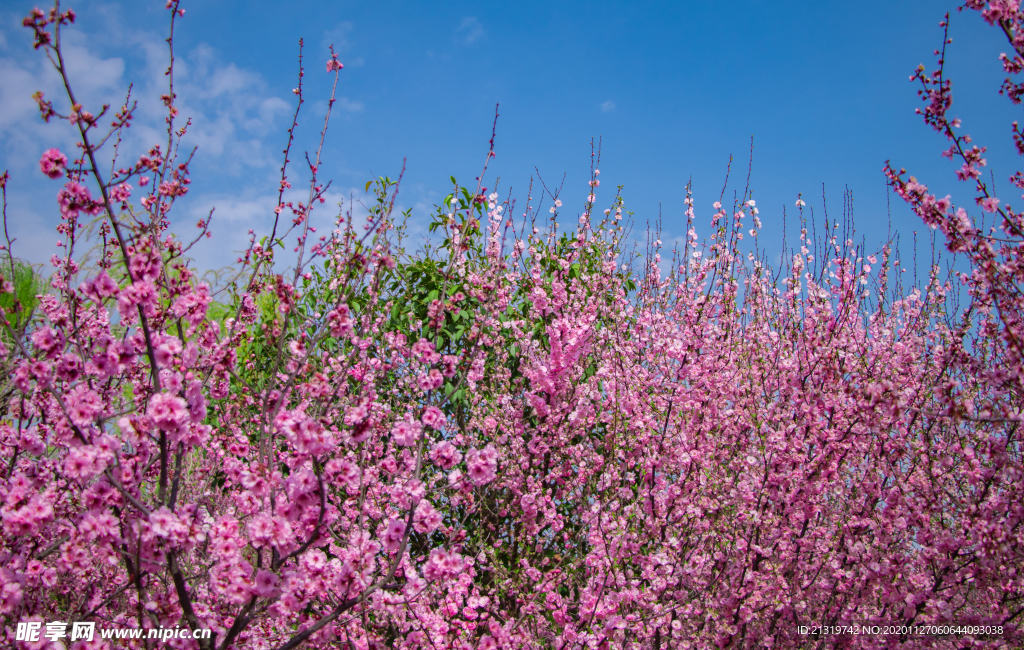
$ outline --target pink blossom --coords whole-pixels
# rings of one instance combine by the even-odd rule
[[[177,337],[169,336],[162,336],[155,349],[155,358],[159,366],[164,367],[171,365],[174,361],[175,356],[181,353],[183,348],[180,341]]]
[[[63,345],[63,338],[61,334],[48,327],[44,326],[32,334],[31,339],[34,346],[45,353],[49,353],[57,349]]]
[[[85,426],[91,423],[93,419],[102,409],[102,402],[98,394],[83,385],[79,385],[72,392],[67,395],[67,406],[70,419],[77,425],[81,426]]]
[[[118,202],[125,202],[130,198],[133,188],[129,183],[121,183],[111,189],[109,196],[111,201]]]
[[[273,528],[274,530],[272,538],[273,545],[279,548],[287,548],[291,545],[294,538],[294,533],[291,524],[286,520],[277,517],[273,519]]]
[[[496,475],[497,463],[497,453],[495,449],[492,445],[488,445],[483,449],[479,450],[475,449],[471,450],[467,453],[467,473],[471,481],[476,485],[483,485],[493,481]]]
[[[442,441],[434,446],[430,452],[430,457],[431,461],[443,469],[447,471],[460,462],[462,456],[455,446],[448,441]]]
[[[397,445],[404,446],[411,446],[415,445],[421,432],[421,428],[419,423],[410,419],[397,421],[391,431],[392,438]]]
[[[41,526],[53,520],[54,512],[52,504],[47,496],[35,494],[24,505],[15,509],[9,505],[0,510],[0,515],[4,524],[4,529],[10,531],[11,535],[24,536],[35,534]],[[7,499],[10,501],[10,494]]]
[[[650,235],[650,258],[631,263],[619,198],[598,225],[585,213],[578,228],[534,223],[541,187],[524,197],[522,220],[508,218],[496,192],[455,190],[434,224],[451,235],[444,251],[404,249],[388,213],[397,188],[389,184],[362,232],[344,214],[323,234],[307,203],[330,198],[311,157],[312,199],[291,195],[296,151],[280,173],[277,232],[252,230],[218,297],[201,279],[174,200],[189,189],[188,122],[176,120],[176,96],[162,97],[174,142],[153,146],[126,169],[94,169],[90,154],[72,168],[55,149],[43,155],[41,171],[60,178],[60,249],[27,311],[7,307],[0,351],[11,389],[0,424],[0,608],[12,636],[14,623],[91,617],[121,627],[180,625],[187,607],[223,646],[282,648],[315,625],[302,647],[517,648],[794,646],[796,621],[898,619],[924,625],[961,620],[1009,626],[1002,637],[977,636],[978,647],[1011,646],[1024,563],[1017,548],[1024,482],[1016,428],[1021,422],[1024,260],[1020,216],[994,199],[977,201],[995,220],[977,220],[899,168],[884,168],[890,185],[953,254],[963,288],[930,276],[915,287],[902,267],[896,238],[855,243],[849,232],[800,227],[792,239],[794,255],[773,266],[765,250],[736,243],[762,227],[749,194],[716,207],[702,241],[689,188],[678,206],[688,221],[675,269],[662,268],[657,234]],[[952,90],[940,61],[937,72],[917,72],[926,123],[951,141],[945,154],[981,197],[994,190],[980,174],[987,163],[950,113]],[[142,206],[87,229],[74,219],[106,207],[92,196],[106,177],[113,206],[132,200],[126,179],[141,174]],[[1024,32],[1018,0],[968,0],[964,8],[1002,25],[1012,40]],[[127,127],[129,108],[107,112],[102,125],[80,106],[70,106],[72,123],[87,132],[101,162],[113,153],[96,127]],[[37,10],[26,19],[39,48],[55,56],[54,22],[71,23],[74,15]],[[1024,99],[1024,58],[1002,57],[1009,99]],[[75,102],[34,96],[45,120]],[[11,300],[15,279],[0,267],[0,292]],[[506,228],[519,234],[507,259],[501,245]],[[460,386],[459,397],[444,395],[445,377]],[[587,185],[591,202],[599,185],[595,169]],[[74,650],[93,645],[62,639]]]
[[[275,533],[274,525],[271,518],[263,515],[258,515],[251,520],[247,527],[249,538],[252,544],[257,548],[268,546]]]
[[[392,519],[387,526],[383,536],[384,547],[390,552],[397,551],[404,537],[406,529],[406,522],[400,519]]]
[[[350,336],[353,331],[353,324],[352,320],[348,315],[348,309],[346,305],[342,305],[328,312],[327,317],[331,334],[335,338]]]
[[[116,542],[120,537],[118,527],[118,520],[112,515],[106,512],[97,514],[90,513],[85,516],[78,526],[80,532],[86,536],[88,540],[111,543]]]
[[[414,521],[414,528],[417,532],[424,533],[431,533],[436,530],[442,524],[442,519],[440,514],[429,501],[424,500],[420,502],[415,512]]]
[[[196,326],[201,322],[205,316],[208,306],[212,300],[209,290],[209,286],[205,283],[201,283],[196,289],[185,294],[176,299],[172,307],[172,311],[176,317],[180,318],[184,317],[191,325]]]
[[[58,192],[58,202],[60,206],[62,215],[66,219],[76,219],[81,210],[89,214],[97,214],[102,208],[102,204],[94,202],[89,191],[76,181],[70,181]]]
[[[255,581],[255,589],[257,594],[264,598],[268,598],[272,596],[276,593],[279,580],[277,575],[272,572],[265,569],[260,569],[257,573]]]
[[[455,552],[450,553],[441,548],[436,548],[431,550],[428,560],[425,564],[422,571],[424,578],[431,581],[441,581],[449,579],[455,576],[462,571],[464,564],[462,556]]]
[[[189,529],[165,506],[150,514],[150,521],[151,531],[158,537],[178,542],[183,541]]]
[[[446,418],[441,410],[433,406],[429,406],[424,411],[421,417],[421,420],[424,425],[436,429],[440,428],[446,423]]]
[[[192,422],[197,424],[205,420],[207,414],[206,399],[203,393],[201,381],[195,380],[189,384],[186,394],[187,403]]]
[[[426,339],[420,339],[411,348],[412,353],[422,362],[428,364],[435,363],[442,356],[435,352],[435,347],[433,343]]]
[[[44,152],[39,162],[41,171],[52,179],[59,178],[64,175],[67,162],[67,157],[57,149],[51,148]]]
[[[444,379],[440,372],[436,369],[432,369],[427,373],[419,376],[418,384],[421,389],[425,391],[432,390],[440,387],[444,383]]]
[[[178,432],[190,418],[190,414],[186,408],[186,402],[181,398],[169,393],[157,393],[150,398],[147,414],[153,421],[156,426],[162,430],[170,432]]]
[[[105,465],[96,449],[91,446],[81,446],[72,449],[67,455],[64,460],[64,471],[70,477],[77,480],[87,480],[91,478],[101,471]]]
[[[141,280],[148,283],[157,279],[161,272],[161,258],[156,252],[138,252],[131,256],[130,268],[132,276],[136,281]]]
[[[5,582],[0,589],[0,613],[8,615],[14,612],[17,607],[21,604],[23,596],[23,591],[20,585],[16,582]]]
[[[142,305],[145,316],[151,316],[155,310],[157,297],[157,293],[151,282],[139,280],[133,283],[120,292],[118,300],[118,308],[122,318],[129,321],[135,317],[135,308]]]
[[[352,488],[358,488],[360,483],[359,479],[360,475],[358,467],[349,460],[335,458],[328,462],[327,471],[338,478],[338,480]]]

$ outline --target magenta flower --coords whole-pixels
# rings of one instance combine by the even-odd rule
[[[418,384],[421,390],[426,391],[438,388],[444,383],[444,379],[441,373],[436,369],[431,369],[429,372],[422,375],[418,378]]]
[[[67,395],[67,407],[71,421],[80,426],[85,426],[91,423],[94,417],[101,411],[102,403],[99,395],[85,386],[79,385],[72,392]]]
[[[455,466],[462,458],[461,454],[454,445],[447,441],[442,441],[434,446],[430,452],[430,457],[431,461],[443,469],[448,470]]]
[[[63,339],[62,335],[48,327],[44,326],[32,334],[31,339],[34,346],[44,352],[49,353],[63,345]]]
[[[407,447],[415,445],[422,430],[419,422],[413,421],[410,419],[398,421],[391,430],[392,438],[396,444]]]
[[[411,351],[421,362],[429,364],[435,363],[442,356],[435,352],[435,345],[427,339],[419,339],[412,347]]]
[[[81,210],[89,214],[97,214],[102,208],[102,204],[94,202],[89,191],[76,181],[70,181],[58,192],[58,201],[61,211],[62,217],[66,219],[75,219]]]
[[[493,481],[496,476],[497,464],[497,453],[493,445],[489,445],[481,450],[474,449],[469,451],[466,458],[467,468],[467,474],[474,485],[483,485]]]
[[[425,500],[420,502],[415,512],[414,519],[414,528],[417,532],[424,533],[431,533],[439,528],[442,522],[441,514],[436,510],[430,502]]]
[[[151,531],[158,537],[170,540],[178,541],[182,541],[188,530],[170,510],[165,506],[151,513],[150,518],[150,523]]]
[[[401,542],[404,537],[406,528],[406,523],[399,519],[392,519],[387,526],[383,536],[384,547],[390,552],[397,551]]]
[[[67,157],[56,148],[51,148],[44,152],[39,162],[41,171],[52,179],[59,178],[64,175],[67,162]]]
[[[269,598],[276,593],[279,580],[278,576],[272,572],[265,569],[260,569],[257,573],[255,580],[255,590],[258,595],[265,598]]]
[[[178,432],[191,417],[186,407],[186,402],[179,397],[168,393],[156,393],[150,400],[147,413],[157,427],[167,432]]]
[[[991,213],[995,213],[998,209],[1000,201],[997,197],[987,197],[981,201],[981,205],[984,211]]]
[[[442,411],[436,407],[432,406],[428,406],[424,411],[421,417],[422,424],[435,429],[438,429],[445,424],[446,419]]]
[[[251,520],[247,526],[250,542],[257,548],[268,546],[275,534],[275,530],[273,522],[271,518],[263,515],[258,515]]]
[[[111,189],[109,194],[111,201],[120,202],[125,202],[130,198],[133,188],[129,183],[121,183]]]

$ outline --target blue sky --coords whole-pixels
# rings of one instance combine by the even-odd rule
[[[332,41],[344,62],[323,170],[333,182],[332,201],[357,193],[373,175],[396,176],[407,159],[399,204],[413,209],[415,231],[423,235],[431,207],[449,191],[450,174],[469,185],[484,161],[496,103],[500,103],[496,153],[485,184],[492,188],[496,175],[523,207],[530,176],[538,169],[549,185],[564,182],[567,224],[587,196],[591,139],[602,138],[600,203],[610,201],[618,184],[641,232],[645,221],[663,213],[664,240],[683,235],[684,186],[693,179],[700,235],[722,188],[729,155],[735,155],[729,193],[744,188],[751,136],[755,140],[751,184],[764,224],[763,241],[771,253],[780,251],[782,208],[791,212],[798,192],[820,215],[823,183],[833,217],[841,210],[844,187],[853,191],[858,229],[871,245],[880,243],[888,228],[887,192],[881,169],[886,159],[906,167],[939,194],[965,198],[950,163],[938,157],[945,143],[913,113],[919,103],[908,77],[919,62],[932,69],[944,11],[954,12],[947,69],[954,80],[954,110],[977,143],[986,146],[998,189],[1010,200],[1006,179],[1016,168],[1008,127],[1020,110],[996,95],[1002,76],[997,56],[1009,48],[1004,38],[973,12],[957,13],[953,2],[690,2],[572,3],[253,2],[189,1],[177,35],[179,103],[195,123],[190,141],[198,147],[191,192],[175,210],[183,231],[215,205],[214,243],[196,251],[198,261],[208,267],[228,263],[250,227],[259,232],[269,224],[285,132],[293,109],[298,38],[306,39],[307,99],[295,147],[313,150],[331,80],[323,68]],[[11,170],[9,214],[19,256],[41,263],[54,253],[57,185],[41,176],[36,162],[44,148],[71,143],[67,124],[41,124],[29,95],[38,88],[55,98],[58,88],[19,21],[33,5],[5,0],[0,12],[0,166]],[[72,4],[80,18],[66,43],[85,103],[120,100],[129,81],[135,82],[141,113],[124,148],[134,156],[159,139],[160,115],[155,100],[162,83],[167,15],[162,2],[83,2]],[[891,222],[906,242],[921,224],[892,196]],[[329,224],[333,208],[317,217]]]

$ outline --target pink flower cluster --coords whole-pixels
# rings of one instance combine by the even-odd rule
[[[57,149],[52,148],[45,151],[40,160],[40,168],[43,173],[52,179],[61,178],[65,173],[65,168],[67,165],[67,157]]]
[[[365,232],[343,214],[330,234],[317,235],[309,219],[325,188],[319,156],[309,158],[310,197],[276,225],[272,241],[295,243],[291,269],[253,232],[230,293],[201,282],[187,260],[193,243],[170,232],[172,205],[190,186],[173,90],[163,96],[168,142],[109,174],[88,156],[72,165],[54,148],[40,158],[41,172],[66,181],[60,195],[62,247],[32,314],[5,308],[1,355],[10,378],[0,430],[0,601],[8,647],[18,647],[13,622],[86,620],[125,627],[211,629],[213,639],[175,640],[175,647],[204,650],[240,648],[411,649],[801,647],[803,625],[976,625],[972,648],[1020,647],[1024,462],[1017,439],[1024,391],[1024,218],[986,182],[984,154],[947,114],[953,98],[941,64],[938,73],[919,73],[926,122],[944,135],[976,202],[959,207],[902,170],[885,168],[893,190],[942,235],[964,273],[946,276],[936,269],[921,287],[907,287],[898,250],[801,232],[792,256],[770,270],[742,239],[762,227],[750,196],[714,205],[712,238],[698,240],[691,192],[682,202],[687,234],[667,272],[656,238],[649,258],[631,267],[624,255],[623,199],[616,197],[598,222],[595,168],[576,232],[541,232],[534,206],[516,228],[496,193],[456,187],[431,226],[449,234],[444,250],[407,260],[392,236],[396,183],[382,177]],[[75,103],[68,116],[38,93],[41,115],[66,119],[86,142],[104,143],[130,127],[134,105],[121,105],[109,124]],[[967,2],[1007,37],[1017,54],[1002,59],[1007,75],[1024,72],[1024,22],[1018,2]],[[57,59],[56,25],[69,30],[75,15],[55,9],[27,17],[37,47]],[[81,212],[105,215],[94,242],[74,222]],[[879,647],[877,636],[834,635],[841,647]],[[130,207],[133,177],[148,190],[140,210]],[[288,146],[276,192],[292,188]],[[86,243],[103,252],[95,261],[77,254]],[[982,211],[1001,231],[989,233]],[[501,240],[507,222],[515,243]],[[332,52],[328,72],[342,68]]]

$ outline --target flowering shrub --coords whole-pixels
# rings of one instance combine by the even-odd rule
[[[319,152],[310,158],[308,199],[286,204],[287,164],[283,167],[274,230],[245,251],[232,298],[219,303],[186,262],[190,244],[169,233],[169,212],[190,187],[189,162],[176,155],[188,125],[178,126],[170,64],[166,141],[106,178],[97,162],[108,107],[93,115],[77,102],[63,62],[59,35],[76,17],[57,8],[24,19],[64,80],[69,112],[37,94],[42,118],[68,120],[80,135],[80,158],[49,149],[40,158],[41,173],[64,183],[58,194],[64,251],[54,256],[51,289],[30,306],[23,291],[4,303],[3,356],[13,384],[0,428],[0,608],[9,644],[18,620],[99,621],[128,627],[212,629],[211,638],[169,640],[171,648],[648,648],[798,646],[823,638],[800,636],[800,625],[996,625],[1002,632],[972,635],[979,648],[1020,642],[1024,481],[1018,429],[1021,418],[1021,219],[980,181],[981,154],[947,117],[949,86],[940,73],[925,77],[926,120],[950,138],[985,211],[999,213],[1004,236],[986,235],[963,211],[887,166],[892,186],[972,264],[965,281],[972,303],[961,315],[946,313],[951,285],[934,272],[927,287],[903,292],[894,250],[869,255],[831,226],[823,251],[807,235],[779,278],[739,242],[761,226],[753,200],[715,206],[709,243],[698,244],[693,197],[687,192],[688,235],[670,273],[661,271],[660,240],[648,259],[630,260],[621,253],[623,202],[595,213],[600,171],[593,169],[577,230],[556,236],[557,196],[547,234],[540,231],[533,196],[518,234],[496,194],[454,186],[430,228],[444,237],[441,254],[408,257],[393,212],[398,184],[378,178],[367,231],[359,235],[350,212],[318,238],[308,216],[323,200]],[[1017,3],[968,3],[1009,35],[1018,55],[1003,61],[1011,75],[1020,71],[1024,33]],[[954,640],[897,632],[905,636],[836,635],[825,640],[848,646],[952,647]],[[85,215],[101,215],[102,258],[96,269],[81,270],[74,256]],[[295,241],[295,266],[280,274],[274,264],[286,241]],[[112,134],[129,127],[134,106],[127,102],[113,115]],[[326,68],[336,83],[342,64],[333,55]],[[71,648],[109,647],[99,637]],[[171,29],[184,12],[171,0]],[[13,296],[15,267],[2,289]]]

